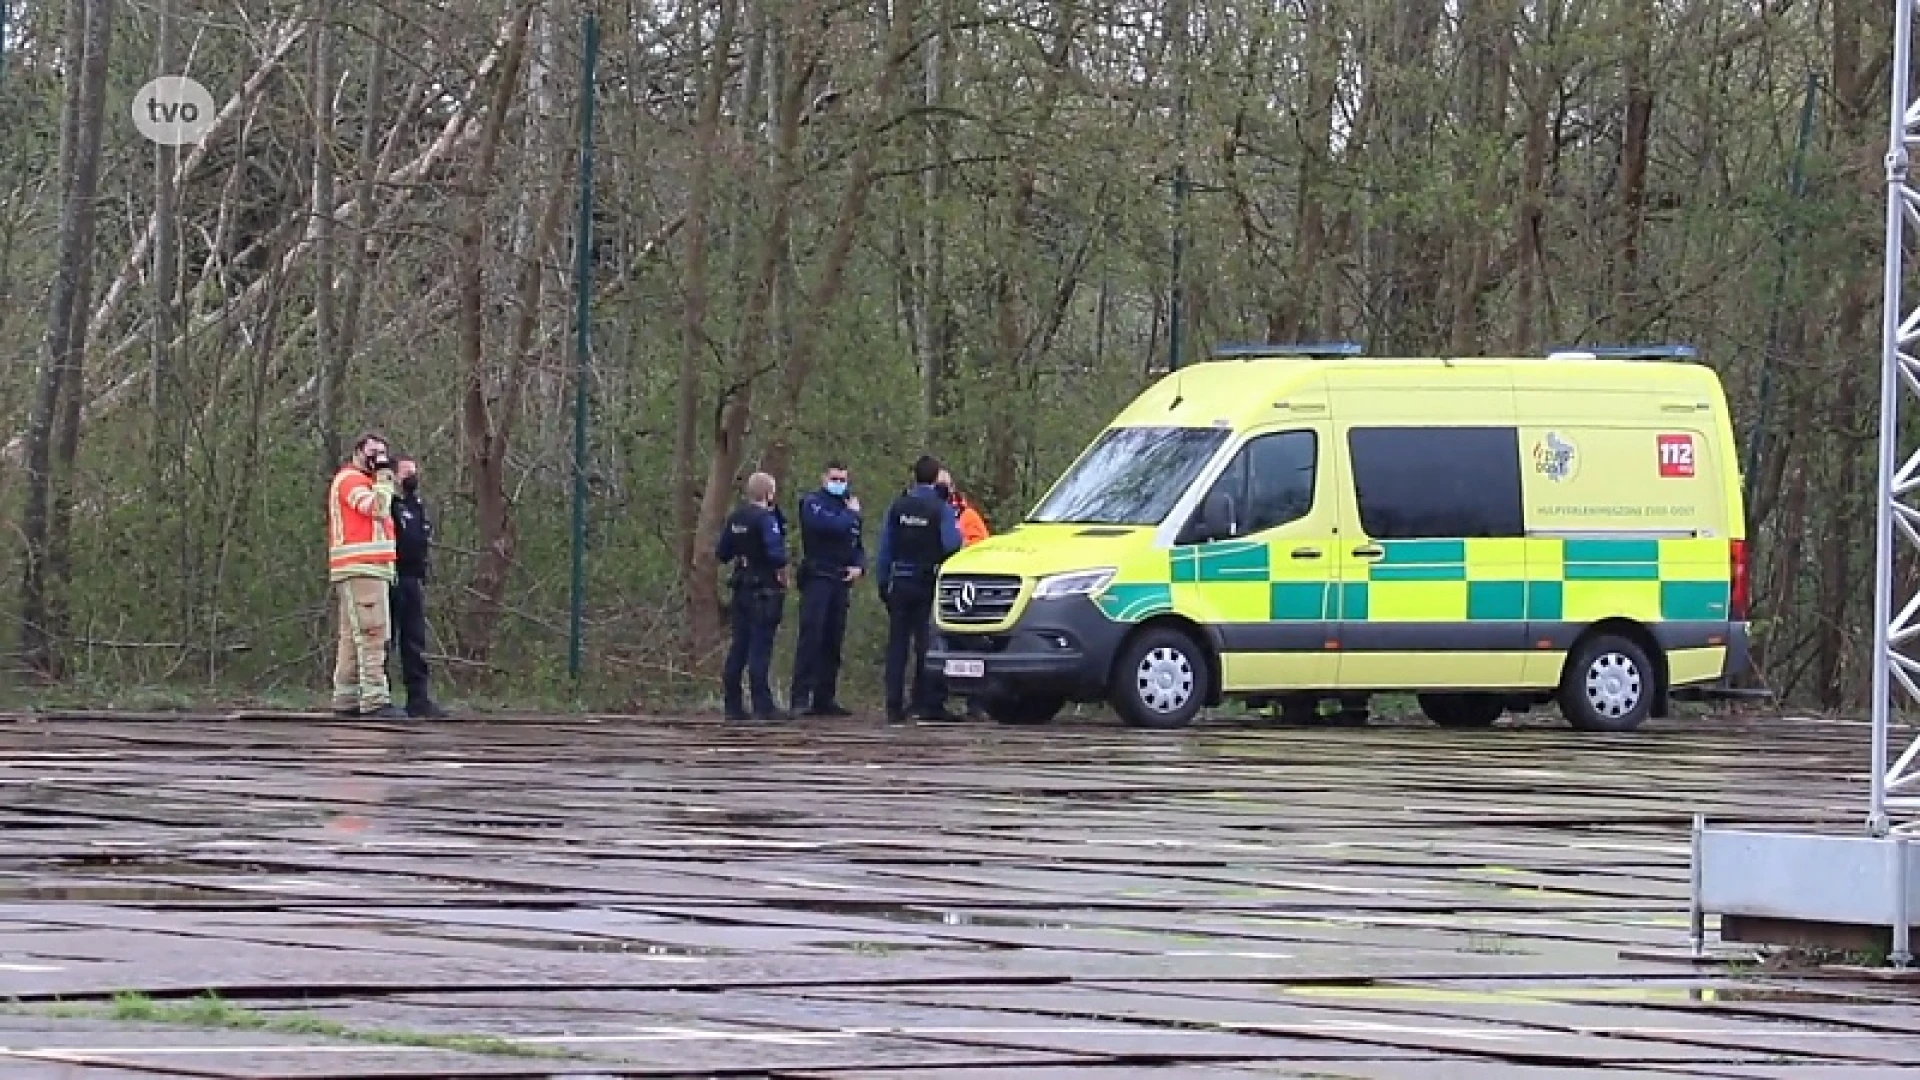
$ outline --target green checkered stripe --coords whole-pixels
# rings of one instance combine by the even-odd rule
[[[1469,580],[1466,540],[1414,540],[1381,542],[1384,557],[1367,565],[1367,582],[1272,581],[1272,548],[1261,543],[1225,542],[1171,551],[1167,578],[1174,584],[1269,582],[1269,620],[1274,621],[1367,621],[1371,586],[1405,582],[1465,582],[1467,599],[1466,621],[1561,621],[1565,582],[1660,582],[1661,619],[1672,621],[1717,621],[1726,617],[1730,586],[1724,581],[1661,581],[1660,541],[1644,539],[1560,539],[1562,573],[1556,580]],[[1170,584],[1117,584],[1097,600],[1104,613],[1118,621],[1139,621],[1174,609]]]

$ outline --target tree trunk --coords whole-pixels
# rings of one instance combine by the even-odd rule
[[[694,547],[700,569],[687,580],[687,619],[696,656],[709,656],[719,641],[721,608],[717,567],[708,554],[715,548],[720,529],[731,507],[736,475],[743,463],[755,384],[766,352],[766,328],[793,214],[794,188],[800,181],[802,165],[797,159],[799,120],[809,81],[811,63],[789,62],[769,74],[775,105],[772,128],[774,168],[771,179],[771,213],[750,274],[738,331],[721,390],[712,451],[700,501]]]
[[[1296,123],[1299,134],[1298,200],[1292,269],[1280,292],[1280,311],[1268,321],[1278,341],[1298,341],[1325,333],[1333,328],[1311,325],[1319,320],[1326,277],[1324,267],[1327,245],[1325,193],[1327,168],[1332,158],[1331,134],[1340,54],[1330,0],[1308,0],[1305,31],[1305,87]]]
[[[181,156],[178,147],[154,144],[153,283],[153,315],[150,342],[148,474],[157,499],[153,521],[155,531],[152,562],[143,569],[146,586],[155,600],[172,593],[180,627],[189,626],[193,604],[190,594],[193,531],[188,524],[190,512],[174,495],[182,457],[186,450],[185,426],[181,423],[184,400],[175,343],[179,320],[178,186],[176,174]],[[154,75],[163,76],[176,72],[175,0],[160,0],[157,15]],[[161,554],[171,545],[171,561]]]
[[[706,323],[709,309],[708,247],[713,181],[719,153],[718,138],[722,99],[725,93],[739,0],[719,0],[718,27],[709,45],[695,133],[696,148],[684,232],[687,247],[683,274],[682,345],[677,393],[674,459],[674,523],[680,581],[691,581],[698,573],[696,547],[701,495],[694,464],[698,450],[698,412],[702,391],[702,373],[710,346]]]
[[[806,299],[808,317],[799,321],[783,369],[772,433],[760,467],[785,488],[791,468],[793,418],[798,414],[801,398],[815,362],[826,314],[837,301],[843,286],[848,259],[865,219],[866,205],[873,186],[878,134],[866,133],[861,138],[850,163],[847,184],[818,275]],[[890,109],[897,93],[905,63],[911,56],[917,0],[891,0],[891,20],[884,45],[885,55],[873,96],[882,109]]]
[[[462,432],[470,480],[473,486],[479,552],[467,587],[471,598],[459,622],[459,646],[464,657],[483,664],[488,657],[512,563],[516,541],[506,485],[506,463],[512,416],[489,399],[495,396],[485,347],[484,278],[487,244],[485,217],[498,153],[526,49],[533,8],[531,0],[522,0],[496,79],[471,170],[467,173],[458,270],[460,354],[466,378],[462,402]]]
[[[980,384],[991,388],[988,415],[995,430],[1004,434],[985,443],[984,481],[973,486],[980,500],[991,513],[1015,500],[1019,490],[1019,445],[1017,416],[1025,404],[1026,372],[1031,359],[1027,335],[1023,332],[1027,275],[1032,264],[1034,209],[1039,189],[1036,163],[1029,158],[1012,164],[1012,176],[1004,191],[1005,209],[993,281],[994,347],[988,358],[989,367],[980,373]],[[1039,139],[1052,130],[1060,91],[1070,63],[1077,25],[1072,10],[1065,6],[1055,9],[1055,37],[1045,56],[1046,69],[1033,110],[1032,137]],[[1186,78],[1186,31],[1190,8],[1184,0],[1174,0],[1169,6],[1170,35],[1181,44],[1179,79]]]
[[[1489,230],[1500,188],[1499,153],[1504,146],[1510,81],[1510,56],[1513,33],[1512,16],[1507,0],[1467,0],[1463,28],[1468,67],[1466,132],[1467,148],[1460,163],[1460,181],[1474,193],[1472,216],[1457,225],[1453,248],[1453,299],[1449,351],[1454,355],[1473,355],[1482,349],[1482,301],[1489,274]]]
[[[1552,99],[1548,72],[1537,68],[1528,82],[1521,182],[1514,210],[1516,240],[1518,247],[1511,342],[1515,355],[1531,355],[1540,345],[1541,322],[1539,317],[1540,295],[1547,287],[1544,244],[1544,226],[1547,202],[1545,178],[1549,133],[1548,125]]]
[[[1627,11],[1627,44],[1624,74],[1626,96],[1620,167],[1620,188],[1615,315],[1616,334],[1630,335],[1639,333],[1641,239],[1646,214],[1646,180],[1650,147],[1650,130],[1654,100],[1651,80],[1653,25],[1658,15],[1652,0],[1632,0]]]
[[[176,171],[179,157],[178,148],[155,143],[155,189],[153,295],[154,313],[151,336],[152,366],[149,387],[152,459],[157,490],[165,490],[169,463],[177,458],[178,448],[166,434],[173,396],[170,380],[176,378],[171,359],[176,313],[176,293],[178,284]],[[174,0],[159,0],[155,52],[156,75],[170,75],[176,70]]]
[[[931,114],[926,131],[926,160],[920,188],[921,216],[917,240],[919,271],[915,276],[914,305],[915,350],[920,363],[921,435],[924,446],[935,443],[937,421],[943,413],[942,386],[948,375],[949,308],[946,298],[945,166],[948,155],[944,122],[937,114],[945,100],[945,75],[942,64],[950,13],[944,0],[939,3],[940,24],[927,41],[924,62],[923,104]]]
[[[63,114],[60,164],[63,192],[56,274],[50,294],[45,358],[35,400],[28,445],[29,481],[27,505],[22,520],[26,557],[22,576],[21,655],[28,668],[47,678],[61,675],[58,647],[62,632],[60,611],[48,600],[65,589],[67,486],[77,447],[86,322],[83,314],[91,292],[91,265],[111,23],[111,0],[69,0],[64,54],[69,60],[67,91]]]
[[[366,115],[356,162],[356,178],[353,213],[354,223],[351,263],[341,308],[337,348],[343,367],[349,367],[362,335],[363,307],[372,270],[371,236],[375,226],[375,190],[381,170],[381,144],[380,133],[381,103],[387,91],[389,15],[383,6],[376,12],[370,49]],[[329,416],[322,407],[322,426],[331,464],[344,459],[339,416]]]
[[[311,216],[309,226],[313,254],[312,273],[315,359],[320,387],[320,460],[317,475],[329,475],[345,458],[340,427],[341,400],[347,377],[346,355],[337,349],[334,295],[334,240],[335,174],[332,133],[333,119],[332,33],[329,26],[330,0],[312,0],[310,107],[313,115]]]

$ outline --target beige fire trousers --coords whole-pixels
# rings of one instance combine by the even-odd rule
[[[375,712],[391,703],[387,674],[387,643],[390,630],[389,581],[377,576],[354,576],[333,583],[338,609],[338,642],[333,679],[332,706],[335,711]]]

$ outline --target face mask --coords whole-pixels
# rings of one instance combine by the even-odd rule
[[[411,476],[402,481],[402,487],[405,492],[411,494],[418,490],[419,482],[418,477]]]
[[[942,501],[951,501],[951,492],[949,486],[941,484],[934,487],[935,492]]]
[[[847,493],[849,484],[845,481],[828,481],[825,486],[825,490],[830,494],[839,497],[843,496]]]

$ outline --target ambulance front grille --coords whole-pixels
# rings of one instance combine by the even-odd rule
[[[944,622],[955,625],[995,625],[1003,622],[1008,618],[1019,598],[1021,583],[1019,578],[1011,576],[957,574],[940,579],[938,594],[939,614]]]

